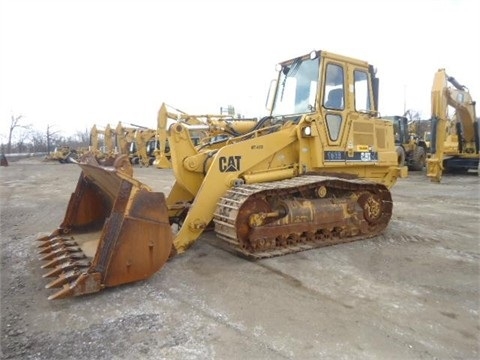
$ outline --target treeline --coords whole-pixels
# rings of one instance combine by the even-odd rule
[[[14,139],[12,139],[10,143],[1,143],[1,152],[5,154],[20,153],[49,153],[57,147],[65,145],[73,149],[76,149],[88,147],[90,142],[90,132],[86,130],[83,132],[78,132],[73,135],[65,137],[57,133],[48,133],[28,129],[28,130],[16,135]]]

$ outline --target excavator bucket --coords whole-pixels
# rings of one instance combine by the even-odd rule
[[[71,196],[64,219],[58,229],[48,236],[40,238],[39,252],[42,260],[46,262],[42,267],[49,270],[44,276],[54,278],[45,288],[61,288],[57,292],[48,299],[57,299],[97,292],[105,288],[148,278],[162,267],[168,259],[172,248],[173,236],[170,227],[164,193],[150,191],[148,187],[132,177],[131,165],[126,157],[118,158],[112,167],[102,166],[92,157],[87,157],[78,163],[82,170],[75,191]]]

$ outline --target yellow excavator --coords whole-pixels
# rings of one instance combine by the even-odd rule
[[[142,166],[149,167],[154,161],[154,150],[156,150],[156,144],[158,143],[157,136],[157,130],[149,129],[145,127],[139,127],[135,133],[135,142],[137,153],[138,159],[138,163]]]
[[[470,170],[479,171],[479,123],[476,117],[476,104],[466,86],[462,85],[453,77],[447,75],[445,69],[439,69],[435,74],[432,88],[431,97],[432,124],[430,157],[427,161],[427,176],[434,182],[440,182],[444,171],[451,172],[460,171],[464,172]],[[450,117],[449,110],[454,109],[454,114]]]
[[[115,128],[115,145],[117,150],[119,154],[127,155],[127,156],[131,154],[131,147],[135,140],[135,133],[138,127],[128,127],[123,125],[120,121]]]
[[[54,277],[46,288],[60,288],[48,299],[57,299],[96,292],[106,288],[147,278],[164,266],[168,259],[184,252],[207,230],[215,231],[219,243],[244,256],[254,259],[277,256],[310,249],[369,238],[379,235],[389,224],[393,207],[390,189],[400,177],[407,176],[407,167],[398,167],[392,123],[378,116],[378,81],[373,66],[363,61],[325,51],[315,51],[278,64],[278,77],[272,82],[267,101],[269,115],[249,122],[249,126],[237,127],[239,119],[225,120],[222,132],[228,137],[220,143],[213,142],[195,146],[190,131],[199,127],[179,121],[171,123],[167,133],[175,182],[168,196],[133,178],[133,169],[126,156],[119,156],[111,167],[99,165],[94,157],[85,157],[78,163],[82,171],[67,208],[64,220],[53,233],[39,239],[44,267],[50,270],[44,277]],[[203,129],[214,132],[214,124],[205,123]]]
[[[102,159],[113,158],[115,155],[115,132],[111,128],[109,124],[107,124],[104,129],[100,129],[94,124],[90,132],[90,142],[89,151],[94,154],[98,159]]]

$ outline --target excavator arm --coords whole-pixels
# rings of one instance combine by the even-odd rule
[[[458,81],[446,74],[445,69],[439,69],[434,77],[431,96],[432,131],[431,152],[431,156],[427,162],[427,176],[434,182],[440,182],[444,168],[445,144],[448,123],[452,120],[449,117],[448,111],[450,105],[455,111],[455,126],[457,130],[458,140],[458,155],[470,154],[477,158],[478,163],[479,143],[479,130],[475,112],[475,102],[472,98],[466,87],[458,83]]]
[[[138,129],[135,133],[135,140],[137,147],[137,151],[139,158],[139,160],[143,166],[148,167],[150,164],[150,157],[147,151],[147,147],[149,142],[155,139],[157,135],[157,131],[152,129]]]
[[[138,128],[129,127],[125,127],[120,121],[115,130],[116,145],[118,149],[119,154],[128,156],[130,152],[130,146],[135,140],[135,133]]]

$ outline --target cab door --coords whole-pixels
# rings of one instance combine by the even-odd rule
[[[323,110],[326,135],[327,142],[324,146],[324,162],[325,166],[336,166],[340,163],[345,163],[346,159],[345,146],[345,140],[343,135],[345,127],[346,108],[346,67],[344,63],[335,60],[327,60],[325,67],[325,77],[322,82],[323,86],[323,100],[322,104]]]

